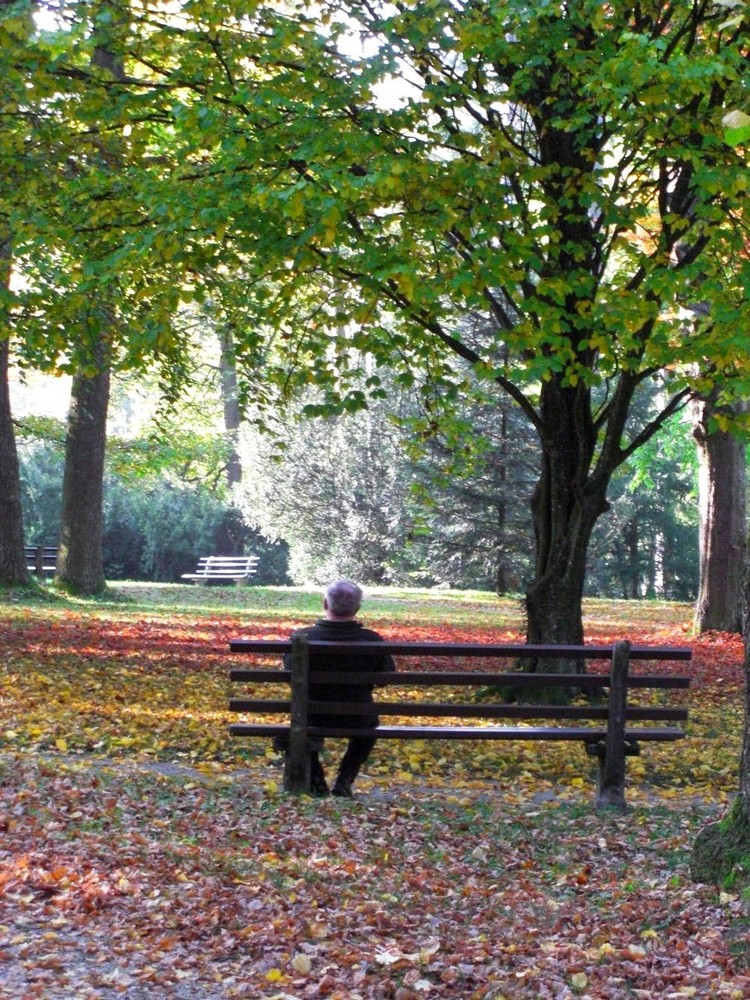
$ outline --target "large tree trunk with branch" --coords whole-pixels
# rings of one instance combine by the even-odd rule
[[[595,435],[592,431],[590,401],[585,387],[564,387],[554,378],[543,387],[538,427],[542,449],[541,471],[532,502],[536,549],[535,579],[526,591],[527,639],[530,643],[578,644],[583,643],[582,600],[587,554],[591,533],[598,517],[607,510],[606,490],[612,471],[600,467],[598,476],[592,477]]]
[[[709,421],[716,408],[708,398],[697,403],[694,436],[698,446],[699,464],[700,531],[700,587],[695,616],[695,627],[698,632],[712,631],[741,632],[743,585],[746,545],[746,446],[735,434],[721,430],[709,431]]]
[[[541,442],[542,462],[540,475],[532,502],[536,541],[535,577],[525,593],[528,643],[582,644],[584,638],[582,602],[589,542],[596,522],[608,509],[607,492],[613,473],[636,449],[649,440],[683,403],[684,395],[676,395],[657,416],[626,443],[624,431],[633,396],[644,376],[623,374],[612,397],[597,415],[587,388],[580,383],[572,387],[554,376],[542,386],[539,417],[535,417],[528,408]],[[559,661],[559,669],[567,670],[585,669],[578,661]],[[551,669],[548,661],[543,669]]]

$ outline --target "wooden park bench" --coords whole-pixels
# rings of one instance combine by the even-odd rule
[[[199,558],[195,573],[182,574],[182,578],[199,582],[203,582],[211,580],[236,581],[243,581],[248,579],[256,573],[259,556],[211,556]]]
[[[28,570],[40,578],[46,575],[53,575],[56,570],[56,565],[58,553],[58,546],[51,546],[38,545],[34,546],[25,546],[24,551]]]
[[[631,662],[690,661],[691,649],[631,646],[626,640],[603,646],[551,646],[389,642],[361,643],[309,642],[304,636],[289,640],[232,640],[229,649],[237,654],[291,654],[291,669],[231,669],[231,682],[251,685],[246,696],[230,699],[230,710],[258,719],[231,724],[230,734],[240,737],[289,737],[284,779],[287,792],[310,792],[309,750],[320,746],[324,737],[346,738],[365,733],[381,739],[434,740],[438,739],[564,741],[580,743],[598,762],[596,805],[625,808],[625,757],[639,754],[642,742],[673,742],[686,736],[684,730],[673,724],[687,721],[687,707],[674,705],[631,703],[632,693],[687,689],[691,678],[669,674],[643,674],[630,671]],[[393,673],[313,672],[316,684],[358,683],[397,687],[400,700],[375,699],[381,725],[371,730],[311,725],[308,716],[323,712],[329,715],[370,714],[372,706],[309,700],[309,653],[316,648],[344,656],[354,653],[376,652],[408,657],[457,658],[600,660],[610,661],[607,673],[545,673],[412,670]],[[422,701],[412,697],[415,688],[473,688],[475,700]],[[561,691],[573,691],[588,696],[583,704],[544,704]],[[260,688],[280,684],[291,686],[289,698],[259,698]],[[423,720],[438,718],[451,721],[438,725]],[[397,718],[418,719],[417,725],[399,722]],[[267,721],[274,714],[287,720]],[[513,691],[512,702],[502,694]],[[522,698],[526,690],[535,701]]]

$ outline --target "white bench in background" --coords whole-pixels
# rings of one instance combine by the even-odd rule
[[[194,573],[182,574],[182,578],[196,582],[201,582],[211,580],[219,580],[240,582],[248,579],[256,573],[259,556],[210,556],[199,558],[197,568]]]
[[[25,546],[24,552],[27,563],[27,569],[41,578],[46,575],[54,575],[56,568],[56,564],[58,553],[58,546],[31,545],[33,546]]]

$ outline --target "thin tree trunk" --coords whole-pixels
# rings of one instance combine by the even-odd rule
[[[700,539],[700,586],[695,615],[695,628],[699,632],[714,630],[740,633],[741,627],[746,528],[746,446],[737,436],[725,431],[708,432],[708,423],[714,411],[712,400],[703,400],[698,406],[694,431],[699,457]]]
[[[220,336],[221,353],[220,357],[221,391],[223,404],[225,433],[228,446],[228,456],[226,464],[227,482],[230,489],[242,481],[243,471],[238,449],[238,437],[241,420],[241,414],[238,393],[238,386],[232,329],[228,327]]]
[[[110,388],[110,372],[106,366],[92,377],[77,372],[73,379],[66,442],[65,466],[63,484],[61,533],[56,580],[79,594],[93,595],[105,589],[102,548],[103,522],[103,489],[107,416]]]

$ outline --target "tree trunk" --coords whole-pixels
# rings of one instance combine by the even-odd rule
[[[61,533],[56,580],[77,593],[91,595],[104,591],[106,584],[103,567],[102,541],[103,527],[103,486],[106,443],[106,426],[110,387],[110,371],[105,367],[92,377],[78,372],[73,379],[67,432],[62,504]]]
[[[498,498],[495,504],[497,531],[495,583],[496,587],[496,593],[500,596],[506,594],[509,588],[506,555],[508,548],[508,529],[507,522],[508,505],[506,498],[509,489],[508,476],[510,426],[509,415],[509,404],[507,400],[503,400],[500,407],[500,423],[499,430],[500,438],[498,447],[499,459],[499,469]]]
[[[594,439],[588,418],[590,412],[585,388],[574,389],[546,383],[542,391],[542,468],[532,502],[536,549],[536,577],[526,591],[527,639],[529,643],[581,644],[584,639],[582,605],[588,547],[596,519],[607,510],[606,489],[613,470],[601,467],[595,477],[591,472]],[[578,661],[570,664],[560,660],[559,669],[584,669]],[[544,670],[550,670],[551,662],[546,660]]]
[[[73,377],[67,432],[62,497],[61,529],[56,576],[58,582],[73,591],[85,595],[94,595],[106,589],[102,550],[104,475],[111,376],[111,356],[105,330],[116,322],[110,289],[102,286],[96,293],[103,322],[89,362],[95,369],[93,376],[80,369]],[[126,76],[122,59],[109,49],[111,26],[125,14],[117,6],[104,2],[106,16],[94,30],[95,47],[92,56],[93,65],[110,74],[114,80],[123,81]],[[118,140],[113,133],[111,145],[103,153],[98,169],[114,172],[122,166]]]
[[[241,483],[243,472],[238,449],[238,437],[241,420],[241,414],[239,402],[236,364],[234,350],[234,342],[231,328],[227,328],[220,336],[221,353],[220,358],[221,392],[223,404],[225,433],[228,447],[228,455],[226,465],[227,482],[230,488]]]
[[[744,443],[733,434],[723,431],[708,432],[708,422],[715,410],[711,399],[698,403],[694,434],[698,446],[699,462],[700,532],[700,586],[695,615],[695,627],[698,632],[712,631],[741,632],[741,613],[746,531],[745,470],[746,449]]]
[[[728,815],[720,822],[711,824],[703,829],[696,838],[691,859],[691,873],[694,880],[718,885],[731,882],[734,890],[750,884],[750,573],[745,582],[744,644],[745,704],[744,728],[739,777],[739,792]]]
[[[19,467],[10,403],[9,384],[9,339],[0,340],[0,583],[8,585],[26,585],[30,583],[30,576],[25,557]]]
[[[623,534],[627,561],[625,575],[626,583],[623,589],[625,598],[636,600],[639,596],[640,575],[639,568],[639,556],[640,526],[638,513],[634,513],[623,529]]]

